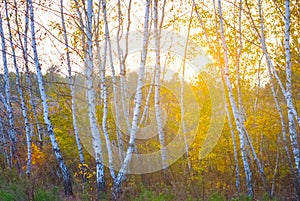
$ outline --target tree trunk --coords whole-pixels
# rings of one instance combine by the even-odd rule
[[[245,129],[243,127],[236,103],[233,96],[232,87],[230,79],[229,70],[229,65],[228,61],[227,48],[224,34],[223,21],[221,2],[221,0],[218,0],[219,11],[219,15],[221,34],[222,45],[224,50],[224,59],[225,63],[224,76],[226,85],[228,90],[228,94],[231,106],[236,124],[239,135],[240,141],[240,146],[242,155],[242,159],[246,176],[247,195],[253,198],[252,172],[251,172],[249,163],[247,157],[245,147],[245,141],[244,136],[245,138],[245,132],[244,134]]]
[[[96,180],[98,192],[99,193],[103,191],[105,187],[104,172],[104,168],[102,152],[100,134],[98,126],[96,117],[95,100],[95,93],[93,85],[93,68],[94,64],[93,57],[93,41],[92,37],[93,21],[93,0],[87,0],[87,22],[85,26],[86,30],[87,46],[85,58],[86,69],[87,87],[87,93],[88,111],[90,126],[93,139],[93,146],[95,154],[96,166]]]
[[[151,0],[146,0],[145,18],[144,25],[144,30],[143,47],[142,51],[140,67],[138,77],[138,81],[137,88],[135,96],[133,116],[132,125],[131,129],[129,142],[128,147],[124,161],[115,180],[113,192],[114,192],[114,197],[117,198],[120,196],[121,189],[121,182],[123,181],[128,170],[128,166],[131,159],[134,148],[135,142],[135,137],[138,127],[138,122],[140,113],[142,97],[142,90],[144,74],[146,62],[147,52],[149,33],[148,26],[149,28],[149,13],[151,2]]]
[[[28,44],[27,40],[28,38],[27,36],[29,28],[29,9],[28,2],[26,2],[26,8],[25,21],[25,25],[23,45],[23,57],[25,62],[26,78],[27,85],[29,92],[29,102],[32,108],[33,113],[34,117],[34,120],[36,124],[37,131],[39,144],[39,148],[42,149],[43,141],[42,129],[38,119],[36,107],[36,104],[34,100],[34,97],[32,89],[32,85],[29,73],[28,60],[28,52],[27,54],[28,48]],[[20,32],[19,34],[19,39],[21,44],[22,43],[21,36]]]
[[[8,68],[7,64],[6,49],[5,39],[4,34],[1,14],[0,16],[0,31],[2,46],[2,57],[4,72],[4,79],[5,97],[3,101],[6,107],[7,115],[7,119],[8,117],[10,127],[9,131],[9,135],[11,151],[11,161],[16,161],[16,166],[19,173],[21,175],[22,171],[18,154],[17,147],[17,139],[15,131],[15,125],[13,116],[13,112],[11,104],[10,84]]]
[[[162,119],[160,99],[161,99],[160,94],[160,87],[161,89],[160,82],[160,72],[161,68],[160,63],[160,30],[158,30],[158,0],[154,0],[154,24],[155,44],[155,51],[156,55],[155,64],[155,98],[154,102],[156,118],[157,123],[158,133],[160,144],[161,153],[162,161],[162,166],[163,170],[166,170],[168,165],[167,164],[167,152],[165,144],[165,138],[163,130],[163,123]]]
[[[87,179],[85,175],[86,170],[84,157],[83,150],[78,131],[76,113],[76,108],[75,104],[76,100],[75,99],[75,95],[74,84],[72,78],[72,73],[70,55],[68,39],[66,26],[65,25],[63,5],[63,0],[60,0],[60,7],[62,24],[64,41],[65,43],[66,53],[66,57],[68,70],[68,74],[69,86],[71,93],[71,107],[73,128],[78,151],[79,155],[80,165],[80,171],[82,171],[82,179],[83,183],[85,183]]]
[[[235,164],[235,168],[236,188],[239,194],[240,192],[240,174],[239,169],[238,156],[236,142],[234,130],[228,107],[226,100],[225,101],[225,108],[227,117],[230,130],[232,139],[234,155]]]
[[[298,140],[296,128],[294,120],[294,112],[295,108],[293,107],[292,88],[292,66],[291,62],[290,41],[290,2],[289,0],[285,0],[285,40],[286,72],[286,100],[288,112],[289,125],[290,139],[291,140],[293,155],[294,153],[295,167],[297,172],[298,182],[300,185],[300,156]]]
[[[5,0],[4,3],[6,16],[7,20],[7,24],[9,33],[9,40],[12,52],[13,62],[16,74],[16,84],[17,88],[21,101],[21,108],[24,121],[25,128],[26,134],[27,154],[27,159],[26,174],[30,175],[31,173],[31,134],[29,122],[28,123],[27,108],[25,102],[25,100],[22,89],[20,83],[19,70],[17,64],[16,56],[15,51],[11,29],[7,4],[7,1]]]
[[[72,186],[70,178],[70,174],[68,169],[62,156],[58,145],[56,139],[53,129],[51,121],[50,121],[46,94],[43,82],[43,77],[41,71],[41,67],[39,61],[37,50],[37,47],[35,37],[35,36],[34,14],[32,0],[27,0],[27,1],[29,5],[30,15],[31,29],[32,45],[34,56],[34,61],[37,73],[37,76],[40,93],[43,107],[43,115],[45,123],[46,124],[48,133],[56,159],[62,172],[63,177],[65,194],[68,196],[73,195]]]
[[[286,90],[276,72],[273,64],[269,55],[267,51],[267,47],[265,41],[264,27],[262,11],[262,7],[261,0],[258,0],[258,5],[260,21],[261,43],[263,51],[266,57],[269,74],[272,82],[272,77],[271,70],[278,83],[285,98],[287,106],[288,114],[289,130],[292,147],[293,155],[294,155],[297,181],[296,189],[299,193],[300,185],[300,169],[299,165],[300,161],[299,144],[298,146],[296,127],[294,120],[294,116],[298,121],[299,124],[299,118],[295,109],[292,101],[291,84],[291,69],[290,46],[290,14],[289,1],[285,1],[286,6],[285,27],[285,42],[286,64]],[[275,96],[275,92],[273,88],[272,92],[276,105],[278,111],[280,115],[282,127],[283,134],[283,138],[284,142],[286,141],[285,128],[285,124],[283,120],[280,107],[279,103],[276,103]],[[289,161],[288,147],[285,146],[286,153]],[[300,196],[300,193],[297,194]]]

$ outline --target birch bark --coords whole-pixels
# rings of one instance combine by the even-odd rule
[[[14,121],[13,112],[11,104],[10,82],[9,77],[9,73],[7,64],[6,47],[4,33],[3,28],[2,17],[0,14],[0,33],[2,45],[2,57],[4,72],[4,79],[5,87],[4,85],[5,91],[5,100],[2,101],[5,103],[8,118],[10,127],[9,132],[10,145],[11,153],[11,161],[16,160],[16,166],[19,173],[20,175],[22,172],[21,167],[18,155],[17,148],[17,139],[15,129],[15,125]]]
[[[225,101],[225,108],[227,117],[230,130],[232,139],[234,154],[235,166],[236,188],[239,194],[240,192],[240,175],[239,168],[238,157],[236,141],[235,136],[234,129],[232,124],[232,120],[230,115],[226,99]]]
[[[253,197],[252,172],[251,172],[249,163],[246,155],[245,144],[245,138],[244,140],[245,135],[243,127],[236,103],[233,96],[232,87],[230,79],[229,70],[229,65],[227,52],[227,48],[224,34],[223,19],[221,3],[221,0],[218,0],[219,13],[220,27],[222,44],[224,52],[224,59],[225,63],[224,76],[226,85],[228,90],[228,94],[233,114],[239,134],[240,140],[240,145],[244,167],[246,177],[247,195],[251,197]]]
[[[275,68],[269,55],[267,51],[267,47],[265,41],[264,26],[262,10],[262,4],[261,0],[258,0],[258,5],[260,21],[260,27],[261,39],[260,39],[263,51],[266,57],[267,61],[268,69],[271,69],[273,74],[277,81],[285,98],[287,106],[288,113],[289,131],[293,154],[295,162],[295,166],[298,183],[298,188],[300,188],[300,160],[299,145],[297,139],[297,133],[294,118],[297,118],[298,124],[300,123],[298,115],[292,101],[291,82],[291,67],[290,44],[290,4],[288,0],[285,1],[285,39],[286,73],[286,87],[285,89],[281,81],[276,72]],[[283,132],[284,142],[285,140],[285,133]],[[281,110],[277,107],[279,114]],[[269,71],[270,78],[272,76]],[[284,121],[281,121],[283,126]],[[287,155],[289,153],[286,151]]]
[[[126,71],[126,61],[128,54],[128,37],[130,29],[131,21],[131,0],[129,0],[128,4],[127,15],[127,23],[125,39],[125,51],[123,55],[123,51],[120,46],[121,31],[122,31],[121,27],[123,24],[122,13],[121,8],[121,4],[120,0],[118,0],[118,23],[117,42],[117,46],[119,59],[120,71],[120,83],[121,95],[122,107],[127,127],[127,129],[128,133],[132,132],[130,131],[131,127],[129,117],[129,110],[127,106],[128,100],[127,92]],[[124,156],[121,157],[124,158]]]
[[[57,143],[55,135],[53,129],[51,121],[50,122],[48,107],[47,102],[47,98],[44,86],[42,72],[41,73],[41,68],[38,56],[36,40],[35,39],[35,31],[34,16],[33,5],[32,0],[27,0],[29,6],[30,14],[30,18],[32,46],[34,57],[34,61],[37,73],[37,76],[40,93],[41,98],[43,107],[43,113],[45,124],[46,124],[48,133],[56,159],[62,172],[64,184],[64,188],[65,194],[69,196],[73,194],[72,187],[69,170],[65,164],[65,162],[61,154],[60,149]]]
[[[144,74],[146,62],[147,52],[149,33],[148,26],[149,28],[149,13],[151,2],[151,0],[146,0],[145,18],[144,25],[144,30],[143,47],[142,51],[140,67],[138,77],[138,81],[137,88],[135,96],[133,116],[132,124],[131,129],[129,143],[125,158],[117,176],[115,180],[114,188],[114,192],[113,192],[115,197],[119,197],[120,195],[121,182],[123,181],[128,170],[128,166],[130,161],[131,161],[132,155],[134,149],[135,141],[135,137],[138,127],[138,122],[140,113],[142,97],[142,90]]]
[[[295,167],[297,172],[298,182],[300,185],[300,156],[298,140],[296,128],[294,120],[294,113],[295,108],[293,107],[292,96],[292,65],[291,61],[290,40],[290,14],[291,16],[290,9],[290,2],[289,0],[285,0],[285,45],[286,67],[286,98],[288,113],[289,124],[290,140],[291,140],[293,155],[294,153]]]
[[[20,83],[19,70],[17,64],[15,49],[14,47],[13,40],[10,23],[7,2],[6,0],[4,2],[6,18],[7,18],[7,23],[9,35],[9,40],[12,53],[13,63],[15,69],[16,75],[16,84],[17,88],[21,101],[21,108],[24,121],[26,135],[27,153],[27,157],[26,174],[30,175],[31,173],[31,135],[30,126],[28,120],[27,112],[27,108],[25,103],[25,99],[23,93]]]
[[[120,137],[121,137],[118,132],[119,118],[118,119],[119,113],[116,97],[116,91],[115,74],[113,65],[111,49],[111,45],[107,20],[106,1],[104,0],[102,2],[102,9],[104,20],[105,36],[104,55],[102,67],[101,72],[101,87],[103,98],[103,107],[102,128],[105,139],[108,156],[108,161],[110,173],[113,180],[115,179],[115,174],[113,164],[113,157],[110,138],[108,133],[107,126],[108,104],[107,92],[106,77],[105,79],[106,74],[106,70],[107,54],[110,54],[109,55],[112,72],[113,92],[115,109],[116,111],[116,116],[117,132],[118,142],[120,142],[119,136]],[[107,53],[107,48],[109,52],[110,53]],[[122,157],[122,155],[119,156]]]
[[[100,134],[98,126],[96,117],[95,100],[95,93],[93,85],[93,71],[94,63],[93,58],[94,60],[93,53],[93,39],[92,35],[94,14],[93,11],[93,0],[87,0],[87,19],[85,27],[86,36],[87,44],[86,43],[87,48],[85,54],[86,73],[87,83],[87,91],[88,113],[89,119],[92,136],[92,142],[95,154],[96,166],[96,178],[97,188],[99,193],[104,190],[105,186],[104,173],[104,168],[102,152]]]
[[[68,74],[69,86],[71,93],[71,107],[73,128],[78,151],[79,155],[80,164],[80,168],[83,172],[82,177],[83,184],[84,183],[86,182],[85,169],[85,165],[84,167],[85,162],[84,158],[83,149],[79,135],[78,131],[77,122],[76,111],[76,107],[75,102],[76,102],[74,85],[72,77],[72,72],[70,54],[68,38],[67,34],[67,30],[65,25],[64,12],[63,6],[64,6],[63,0],[60,0],[60,7],[63,32],[63,36],[65,44],[66,52],[66,57],[68,70]]]
[[[161,111],[160,96],[160,92],[161,88],[160,83],[160,72],[161,68],[160,63],[160,32],[158,29],[158,0],[154,0],[154,24],[155,44],[155,73],[155,96],[154,100],[155,104],[155,111],[158,130],[158,135],[159,137],[162,161],[162,166],[163,170],[167,170],[167,152],[165,144],[165,138],[163,130],[162,117]]]
[[[28,87],[29,93],[29,98],[30,98],[29,102],[32,108],[33,113],[34,117],[34,120],[36,124],[37,131],[39,143],[40,150],[41,149],[43,144],[43,140],[42,129],[38,119],[36,107],[36,102],[35,104],[34,97],[32,87],[32,85],[29,73],[28,60],[28,52],[27,54],[28,48],[28,40],[29,20],[29,9],[28,2],[26,2],[25,24],[24,34],[23,45],[23,56],[25,63],[26,82]],[[20,33],[19,35],[19,39],[21,44],[22,44],[21,35]]]

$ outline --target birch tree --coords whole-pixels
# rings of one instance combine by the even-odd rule
[[[33,112],[35,124],[36,124],[38,137],[39,143],[39,147],[42,148],[43,142],[43,137],[42,130],[41,126],[39,122],[36,108],[36,104],[34,100],[34,97],[32,88],[32,84],[29,73],[28,58],[28,40],[29,20],[29,8],[27,0],[26,2],[25,21],[25,25],[23,39],[23,46],[22,43],[22,39],[21,35],[20,30],[18,30],[18,34],[20,43],[22,45],[22,49],[23,57],[25,63],[24,65],[25,67],[26,81],[29,93],[29,102]],[[14,0],[16,8],[16,1],[15,2]],[[33,130],[33,128],[30,129]]]
[[[148,31],[149,23],[149,16],[150,10],[151,0],[146,0],[145,18],[144,23],[144,33],[142,50],[140,67],[139,70],[137,88],[134,100],[134,108],[133,115],[132,124],[130,132],[130,137],[127,152],[121,167],[117,176],[114,183],[113,193],[115,198],[118,198],[120,195],[121,186],[121,182],[123,181],[128,170],[128,166],[131,160],[135,144],[135,138],[138,127],[138,124],[141,106],[142,98],[142,93],[143,81],[145,69],[147,55],[147,51],[149,34],[149,29]]]
[[[237,129],[239,133],[240,142],[240,146],[242,154],[242,158],[245,172],[246,180],[247,191],[247,195],[253,197],[252,171],[251,173],[249,162],[246,155],[245,144],[245,135],[243,126],[241,121],[241,117],[239,114],[237,106],[233,95],[231,82],[229,72],[229,64],[228,59],[227,48],[224,33],[223,17],[222,12],[221,2],[222,1],[218,0],[218,6],[219,10],[218,11],[220,23],[220,31],[222,44],[224,52],[224,62],[225,68],[223,69],[224,73],[224,77],[228,92],[230,103],[237,128]]]
[[[78,131],[76,114],[76,110],[75,101],[76,103],[74,84],[72,76],[71,60],[70,57],[70,50],[65,22],[64,13],[64,5],[63,0],[60,0],[60,7],[63,33],[64,41],[65,42],[66,56],[68,70],[68,74],[69,86],[71,93],[71,104],[72,120],[74,133],[78,151],[79,155],[80,165],[80,169],[83,171],[82,178],[84,184],[86,182],[85,169],[85,162],[84,158],[83,149],[79,135]]]
[[[3,95],[2,98],[3,102],[5,105],[7,113],[7,116],[9,123],[10,128],[8,132],[9,132],[10,145],[11,153],[10,152],[11,157],[11,161],[16,161],[16,166],[19,173],[20,174],[22,173],[21,166],[19,159],[17,147],[17,139],[15,130],[15,126],[13,112],[11,102],[11,97],[9,73],[7,63],[6,46],[3,28],[2,17],[2,15],[0,15],[0,32],[2,47],[2,57],[4,73],[4,77],[5,99]]]
[[[27,114],[27,107],[25,103],[25,99],[23,93],[20,83],[19,68],[17,64],[15,49],[13,41],[13,39],[9,17],[7,2],[6,0],[4,2],[6,18],[7,18],[7,23],[9,35],[9,40],[12,53],[13,63],[15,69],[16,75],[16,84],[20,99],[21,99],[21,108],[24,121],[25,128],[26,134],[27,153],[27,157],[26,174],[30,175],[31,173],[31,132]]]
[[[154,0],[154,16],[153,14],[154,20],[154,24],[155,44],[155,90],[155,98],[154,103],[155,109],[156,119],[158,130],[158,135],[159,137],[162,161],[162,166],[163,170],[167,170],[167,161],[166,163],[167,157],[167,152],[165,142],[165,138],[163,130],[162,118],[160,100],[160,87],[161,89],[160,82],[160,73],[161,69],[160,58],[160,32],[158,28],[158,0]]]
[[[100,134],[98,126],[96,117],[95,100],[95,93],[93,85],[93,71],[94,63],[93,58],[94,60],[93,51],[93,38],[92,34],[93,30],[93,20],[94,16],[93,7],[93,0],[87,0],[87,12],[85,29],[86,39],[85,63],[86,67],[85,71],[86,75],[87,83],[87,93],[88,113],[90,125],[92,136],[92,141],[94,150],[94,154],[96,162],[96,178],[97,188],[99,193],[104,190],[105,186],[104,173],[104,168],[102,152]]]
[[[73,195],[72,187],[69,170],[65,164],[65,162],[63,158],[59,147],[57,143],[52,124],[49,117],[49,113],[47,101],[47,98],[44,86],[42,73],[37,50],[37,46],[35,36],[35,30],[34,13],[32,0],[27,0],[29,6],[30,14],[31,36],[32,46],[34,57],[34,62],[36,69],[39,88],[41,98],[43,107],[43,113],[44,121],[47,127],[48,134],[50,138],[51,144],[57,161],[62,173],[64,185],[64,190],[66,195]]]
[[[107,88],[105,75],[105,71],[107,59],[107,55],[109,58],[112,72],[113,96],[116,97],[116,90],[115,75],[113,63],[112,58],[111,44],[110,40],[108,24],[107,20],[106,1],[104,0],[102,2],[102,9],[104,21],[105,36],[104,53],[103,62],[100,74],[101,74],[101,88],[102,92],[101,93],[103,96],[103,109],[102,124],[102,128],[105,139],[108,156],[108,164],[111,176],[114,181],[115,177],[115,174],[113,164],[113,157],[110,138],[109,135],[107,128],[108,103],[107,92]],[[118,109],[117,102],[115,98],[114,99],[114,103],[116,111],[117,116],[119,115]],[[118,131],[118,127],[116,133],[117,131],[118,143],[122,143],[120,137],[121,137],[119,132]],[[119,117],[115,118],[117,119],[117,125],[119,125]],[[119,150],[119,155],[120,153],[123,150]],[[120,155],[121,159],[122,155]]]
[[[103,112],[102,127],[105,137],[109,160],[109,167],[111,174],[112,178],[115,179],[115,174],[113,168],[113,161],[112,150],[110,144],[109,135],[108,135],[106,123],[107,119],[108,110],[107,95],[107,91],[105,79],[105,70],[107,58],[108,55],[109,60],[109,64],[111,69],[112,77],[113,99],[116,115],[116,128],[117,138],[119,153],[120,160],[123,160],[123,156],[124,148],[122,135],[121,131],[119,127],[120,123],[120,116],[119,105],[117,104],[118,98],[116,82],[114,62],[113,60],[111,40],[110,39],[110,34],[107,17],[106,2],[106,0],[102,0],[102,9],[104,21],[104,26],[105,42],[104,51],[103,66],[101,75],[101,79],[103,90],[104,99],[103,102]]]
[[[283,119],[281,110],[280,106],[275,99],[276,99],[276,95],[272,85],[273,80],[273,76],[275,77],[285,98],[287,106],[288,114],[289,130],[292,148],[293,153],[295,162],[295,168],[297,180],[298,191],[300,187],[300,171],[299,166],[300,158],[299,147],[297,139],[297,133],[294,118],[298,119],[298,116],[293,104],[292,100],[291,83],[291,68],[290,45],[290,10],[289,1],[285,1],[285,39],[286,77],[286,89],[283,85],[275,70],[275,68],[267,50],[265,35],[265,31],[263,15],[262,6],[262,1],[258,0],[258,6],[260,25],[260,40],[263,51],[266,58],[268,69],[269,75],[271,79],[271,88],[272,92],[278,112],[280,116],[282,127],[283,140],[285,144],[286,139],[285,124]],[[286,153],[289,161],[289,155],[287,146],[285,146]]]
[[[285,0],[285,47],[286,69],[286,94],[285,94],[288,113],[289,126],[290,138],[292,147],[293,155],[294,153],[295,166],[297,173],[298,180],[298,184],[300,184],[300,156],[298,140],[297,133],[294,120],[295,108],[293,107],[292,88],[291,90],[292,84],[292,65],[291,61],[290,42],[290,2],[289,0]]]
[[[126,123],[128,133],[130,133],[131,125],[130,126],[129,113],[129,108],[127,107],[128,99],[126,91],[127,91],[126,76],[126,61],[128,54],[128,38],[130,29],[131,21],[131,5],[132,1],[130,0],[129,0],[128,4],[127,15],[127,22],[125,40],[125,50],[122,50],[120,46],[121,31],[123,31],[123,20],[120,0],[118,0],[118,25],[117,40],[117,44],[118,56],[120,68],[120,83],[121,95],[122,107]],[[122,158],[124,157],[123,155]]]

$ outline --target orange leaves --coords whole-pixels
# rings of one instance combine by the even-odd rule
[[[37,165],[43,163],[43,162],[45,158],[45,155],[33,142],[31,146],[32,154],[32,165]]]

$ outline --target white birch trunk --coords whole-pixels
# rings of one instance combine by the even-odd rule
[[[240,85],[240,72],[239,74],[240,68],[240,59],[242,52],[243,45],[242,40],[242,21],[241,23],[242,15],[242,8],[243,10],[242,4],[242,0],[240,0],[239,5],[239,20],[238,24],[239,40],[239,46],[236,61],[236,73],[237,85],[238,103],[239,113],[244,123],[244,115],[243,110],[242,97]]]
[[[161,68],[160,63],[160,32],[158,29],[158,0],[154,0],[154,24],[155,44],[155,54],[156,52],[155,61],[155,93],[154,102],[156,118],[158,130],[158,135],[159,137],[162,161],[162,166],[163,170],[167,170],[167,152],[165,144],[165,138],[163,130],[163,124],[161,111],[160,96],[160,72]]]
[[[148,26],[149,28],[149,13],[151,2],[151,0],[146,0],[145,18],[144,25],[144,30],[143,47],[142,51],[140,67],[138,77],[138,81],[137,88],[135,96],[135,100],[132,124],[130,135],[129,143],[125,158],[123,163],[115,180],[114,193],[115,198],[118,198],[120,195],[121,182],[123,181],[128,170],[128,166],[130,161],[131,161],[132,155],[134,148],[135,142],[135,138],[138,127],[138,122],[140,113],[142,97],[142,90],[144,74],[146,62],[147,52],[149,33]]]
[[[108,107],[107,92],[106,79],[105,77],[106,73],[107,51],[107,46],[108,48],[111,68],[112,72],[113,92],[115,109],[116,111],[116,115],[117,133],[118,143],[121,141],[120,136],[118,131],[119,119],[119,112],[116,97],[116,90],[115,75],[112,58],[111,45],[109,37],[109,32],[107,20],[106,7],[106,1],[104,0],[102,2],[102,9],[104,17],[105,36],[104,55],[102,67],[101,72],[101,87],[103,98],[103,110],[102,125],[102,129],[105,137],[108,156],[108,161],[110,173],[113,180],[115,179],[115,174],[113,164],[113,156],[112,152],[111,143],[107,129],[107,121]],[[120,154],[121,161],[122,159],[122,155],[123,154],[119,153]],[[120,148],[119,152],[121,152]]]
[[[294,112],[295,108],[293,108],[292,95],[292,66],[291,62],[290,41],[290,2],[289,0],[285,0],[285,40],[286,72],[286,98],[288,113],[289,124],[290,140],[291,140],[293,155],[294,153],[295,167],[297,172],[298,182],[300,185],[300,154],[299,149],[298,138],[295,124],[294,119]]]
[[[240,141],[240,145],[244,167],[246,179],[247,193],[248,196],[253,197],[252,171],[251,173],[249,162],[246,155],[245,144],[245,138],[244,140],[245,135],[243,127],[236,103],[233,96],[232,87],[229,74],[229,65],[227,52],[227,48],[224,34],[223,21],[221,2],[221,0],[218,0],[219,14],[221,36],[222,44],[224,51],[224,59],[225,63],[224,76],[226,85],[228,90],[228,94],[231,106],[239,135]]]
[[[240,192],[240,174],[239,169],[238,156],[236,142],[234,130],[228,107],[226,100],[225,101],[225,108],[228,121],[231,134],[233,146],[234,155],[235,165],[235,172],[236,188],[239,194]]]
[[[69,171],[67,167],[61,154],[60,149],[57,143],[55,135],[53,129],[51,121],[50,121],[46,94],[43,82],[43,77],[41,71],[41,67],[39,61],[37,50],[37,47],[35,37],[35,36],[34,14],[32,0],[27,0],[29,6],[30,14],[31,35],[32,39],[32,46],[34,57],[34,61],[37,73],[37,76],[40,93],[43,107],[43,115],[45,123],[46,124],[48,133],[56,159],[62,172],[63,177],[65,194],[68,196],[73,195],[72,188]]]
[[[96,166],[96,178],[97,188],[99,193],[104,190],[105,186],[104,173],[104,167],[103,160],[101,143],[100,134],[96,117],[95,100],[95,92],[93,86],[93,69],[94,65],[93,58],[93,41],[92,37],[93,21],[93,0],[87,0],[87,22],[85,26],[86,30],[87,46],[85,58],[86,69],[87,87],[88,114],[92,136],[92,142],[95,154]]]
[[[107,140],[106,144],[108,151],[109,163],[112,179],[113,177],[114,180],[115,176],[113,168],[113,162],[112,149],[111,151],[109,136],[107,132],[106,123],[107,119],[106,120],[108,110],[107,109],[107,93],[105,79],[105,71],[107,56],[107,45],[108,47],[108,52],[111,69],[112,75],[113,94],[114,104],[116,115],[116,127],[118,146],[119,152],[119,156],[121,161],[123,160],[123,156],[124,148],[122,134],[120,128],[119,129],[120,123],[120,112],[118,102],[118,96],[116,84],[115,71],[112,53],[112,49],[111,44],[110,35],[107,18],[106,1],[107,0],[103,0],[102,3],[102,9],[104,17],[105,37],[105,46],[103,66],[102,73],[102,83],[104,96],[105,98],[103,102],[104,104],[103,123],[103,131],[106,131],[104,134],[106,135]]]
[[[126,65],[125,65],[128,54],[128,37],[130,29],[131,21],[131,0],[129,0],[127,12],[128,12],[127,17],[128,22],[126,30],[125,41],[125,52],[123,56],[123,51],[120,47],[119,39],[122,37],[120,36],[121,30],[121,26],[123,21],[122,19],[121,4],[120,0],[118,0],[118,20],[117,45],[119,61],[120,69],[120,81],[121,97],[123,113],[125,118],[128,133],[130,133],[131,127],[130,121],[129,118],[129,110],[127,106],[128,101],[129,102],[127,94],[126,72]],[[124,156],[121,157],[124,158]]]
[[[272,72],[277,81],[278,85],[279,85],[282,92],[287,102],[288,105],[289,103],[288,110],[292,113],[296,119],[298,123],[298,126],[300,126],[300,117],[299,117],[296,109],[292,101],[288,101],[287,92],[278,74],[275,68],[271,58],[268,53],[266,44],[265,40],[264,29],[264,25],[262,11],[262,4],[261,0],[258,0],[258,5],[260,21],[261,36],[260,40],[262,47],[264,53],[266,57],[268,65],[270,65]],[[287,24],[285,20],[285,22],[285,34],[286,36],[286,32]],[[286,39],[285,41],[285,45],[287,45],[286,43]],[[288,26],[290,26],[289,24],[288,22]],[[290,13],[290,11],[287,12]]]
[[[28,38],[27,36],[29,28],[29,9],[28,2],[26,2],[26,3],[25,24],[23,44],[23,56],[25,64],[25,67],[26,81],[29,93],[29,102],[32,108],[33,113],[34,117],[34,122],[35,120],[37,130],[39,145],[40,149],[42,148],[43,140],[43,138],[41,126],[38,119],[36,107],[36,104],[34,100],[34,97],[32,89],[32,85],[29,73],[28,60],[28,52],[27,54],[28,48],[28,44],[27,40]],[[20,43],[22,43],[21,36],[19,33]],[[34,129],[32,128],[31,128],[32,130]]]
[[[243,110],[242,97],[240,86],[240,83],[239,64],[242,51],[242,26],[241,28],[242,22],[241,23],[242,16],[242,12],[241,12],[243,8],[242,5],[242,0],[240,0],[239,11],[239,21],[238,25],[239,35],[239,47],[237,57],[236,65],[237,85],[238,102],[239,108],[239,114],[241,118],[242,124],[244,126],[245,119],[245,115]],[[260,174],[263,181],[263,184],[270,198],[271,196],[272,198],[272,193],[267,181],[263,166],[262,166],[260,161],[258,157],[251,141],[251,139],[247,132],[246,128],[244,127],[245,130],[244,131],[246,135],[248,143],[251,149],[253,157],[257,164],[259,171]]]
[[[267,64],[268,68],[268,70],[270,81],[270,85],[272,93],[273,98],[276,106],[277,111],[279,115],[281,124],[281,131],[283,138],[283,144],[284,148],[288,161],[291,171],[292,172],[294,172],[294,168],[292,162],[291,157],[288,146],[287,141],[287,136],[286,125],[283,114],[280,104],[278,100],[277,94],[275,90],[273,76],[271,72],[270,65]]]
[[[261,0],[258,0],[258,5],[260,21],[261,41],[262,48],[267,60],[267,66],[271,69],[273,74],[277,81],[285,98],[287,106],[288,114],[289,130],[292,148],[293,153],[295,162],[296,173],[298,182],[298,188],[300,188],[300,169],[299,165],[300,161],[299,144],[298,146],[296,127],[294,120],[294,116],[297,120],[299,126],[300,124],[299,118],[295,108],[292,101],[291,84],[291,69],[290,46],[290,14],[289,1],[285,1],[285,42],[286,64],[286,90],[284,87],[280,79],[277,74],[271,59],[267,51],[266,43],[265,42],[264,27],[262,11],[262,7]],[[277,110],[280,111],[277,106]],[[283,133],[284,137],[286,135]],[[269,76],[272,77],[272,75]],[[287,147],[284,148],[287,149]],[[285,142],[285,137],[284,140]]]
[[[78,131],[76,114],[76,110],[75,101],[76,103],[75,97],[75,93],[74,84],[72,78],[72,73],[70,56],[69,45],[66,27],[65,24],[64,15],[64,11],[63,7],[64,5],[63,0],[60,0],[61,18],[62,22],[63,34],[65,44],[66,52],[66,56],[68,71],[69,86],[71,93],[71,107],[73,128],[78,151],[79,155],[80,165],[80,170],[83,171],[82,176],[82,180],[84,184],[86,182],[85,169],[85,165],[84,167],[85,162],[84,158],[83,149],[80,139]]]
[[[4,156],[5,161],[8,166],[9,168],[10,166],[9,162],[10,164],[7,148],[7,144],[6,137],[4,131],[4,126],[2,117],[0,117],[0,139],[2,143],[2,147],[3,147],[2,149]],[[0,96],[3,97],[3,100],[5,100],[3,96],[1,92],[0,91]]]
[[[10,143],[11,151],[11,161],[16,160],[16,166],[19,173],[20,175],[22,172],[21,167],[17,151],[17,139],[15,131],[15,125],[13,116],[13,112],[11,104],[10,84],[8,68],[7,64],[6,49],[5,39],[4,34],[2,21],[2,17],[0,14],[0,33],[2,45],[2,57],[4,72],[4,77],[5,87],[4,85],[5,91],[5,100],[2,100],[5,104],[10,127],[9,132],[9,137],[11,144]]]
[[[5,0],[4,3],[6,16],[7,20],[8,18],[7,23],[9,35],[9,39],[10,45],[12,52],[13,64],[15,69],[16,75],[16,84],[17,88],[21,101],[21,108],[24,121],[26,135],[27,153],[27,157],[26,174],[30,175],[31,173],[31,134],[29,122],[28,123],[27,108],[25,102],[25,100],[22,89],[20,84],[19,69],[18,69],[16,57],[15,50],[13,42],[13,39],[11,31],[11,27],[9,17],[8,9],[7,5],[7,1]]]

